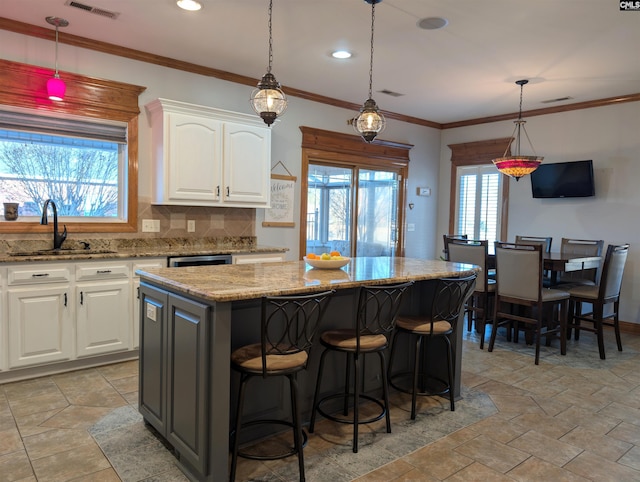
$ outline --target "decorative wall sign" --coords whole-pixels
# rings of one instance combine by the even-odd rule
[[[271,209],[265,209],[264,220],[261,226],[270,227],[295,227],[294,216],[294,203],[295,185],[297,178],[291,174],[280,160],[274,167],[281,165],[290,175],[271,174]]]

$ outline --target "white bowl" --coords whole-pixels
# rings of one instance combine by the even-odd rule
[[[351,258],[347,257],[343,257],[340,259],[325,260],[317,259],[308,259],[307,257],[303,257],[306,263],[314,268],[323,269],[338,269],[348,264]]]

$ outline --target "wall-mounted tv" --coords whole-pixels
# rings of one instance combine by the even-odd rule
[[[544,163],[539,166],[530,176],[533,198],[556,198],[579,197],[587,197],[595,195],[593,166],[592,160],[577,161],[548,164]]]

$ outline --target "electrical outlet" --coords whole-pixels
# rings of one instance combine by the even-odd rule
[[[143,219],[142,222],[142,232],[154,232],[154,224],[152,219]]]
[[[195,227],[195,220],[188,220],[187,223],[187,231],[190,232],[195,232],[196,228]]]
[[[160,220],[154,220],[156,219],[152,220],[152,232],[160,232]]]

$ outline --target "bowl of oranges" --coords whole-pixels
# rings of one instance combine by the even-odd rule
[[[329,253],[323,253],[319,255],[313,253],[309,253],[303,258],[305,262],[313,268],[326,269],[337,269],[341,268],[349,263],[350,259],[351,258],[343,256],[337,251],[332,251]]]

